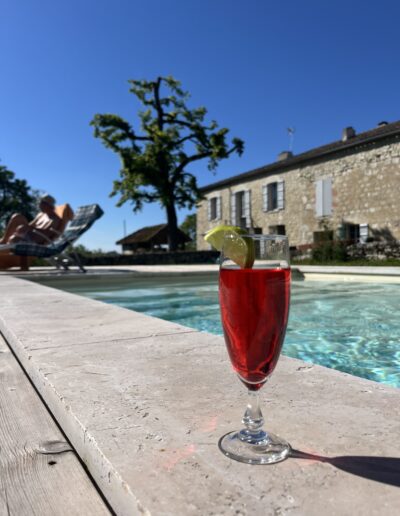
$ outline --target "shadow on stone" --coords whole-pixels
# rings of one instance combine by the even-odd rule
[[[299,269],[295,267],[291,267],[291,275],[293,280],[297,280],[304,281],[305,279],[305,275]]]
[[[400,458],[392,457],[362,456],[349,456],[327,457],[311,454],[292,449],[290,456],[292,458],[312,460],[328,463],[342,470],[355,475],[379,482],[398,487],[400,487]]]

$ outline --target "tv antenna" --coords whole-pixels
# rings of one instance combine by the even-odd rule
[[[293,148],[294,135],[295,131],[295,127],[288,127],[287,130],[288,135],[289,139],[289,151],[292,152]]]

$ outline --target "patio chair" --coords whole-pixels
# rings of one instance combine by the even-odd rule
[[[20,242],[13,244],[0,245],[0,250],[9,250],[13,255],[23,257],[33,257],[48,258],[57,268],[61,267],[68,271],[68,259],[75,263],[81,272],[86,272],[76,252],[68,252],[67,248],[71,245],[84,233],[92,226],[94,222],[102,216],[104,212],[97,203],[92,205],[84,206],[77,209],[73,218],[62,235],[52,242],[47,245],[43,245],[29,242]],[[25,263],[25,268],[21,263],[21,268],[28,270],[29,266]]]

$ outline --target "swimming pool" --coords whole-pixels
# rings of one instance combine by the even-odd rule
[[[394,386],[400,387],[400,284],[330,281],[293,281],[289,322],[283,352],[286,355]],[[150,315],[214,334],[223,335],[219,315],[217,278],[193,278],[170,279],[159,278],[155,281],[151,279],[117,285],[91,286],[88,282],[74,285],[63,284],[63,289]]]

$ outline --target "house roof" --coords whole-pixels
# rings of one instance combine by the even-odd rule
[[[133,244],[148,243],[152,240],[157,238],[158,241],[164,232],[165,236],[165,243],[167,243],[167,224],[161,224],[153,226],[145,227],[138,230],[117,241],[116,244],[118,245]],[[192,241],[185,233],[178,229],[178,238],[183,242],[187,242]]]
[[[313,160],[328,157],[345,150],[374,144],[387,139],[400,136],[400,121],[381,125],[371,130],[356,135],[344,141],[340,140],[318,147],[297,155],[288,158],[283,161],[278,161],[231,177],[205,186],[200,188],[201,193],[206,193],[213,190],[274,173],[278,171],[282,172],[286,170]]]

